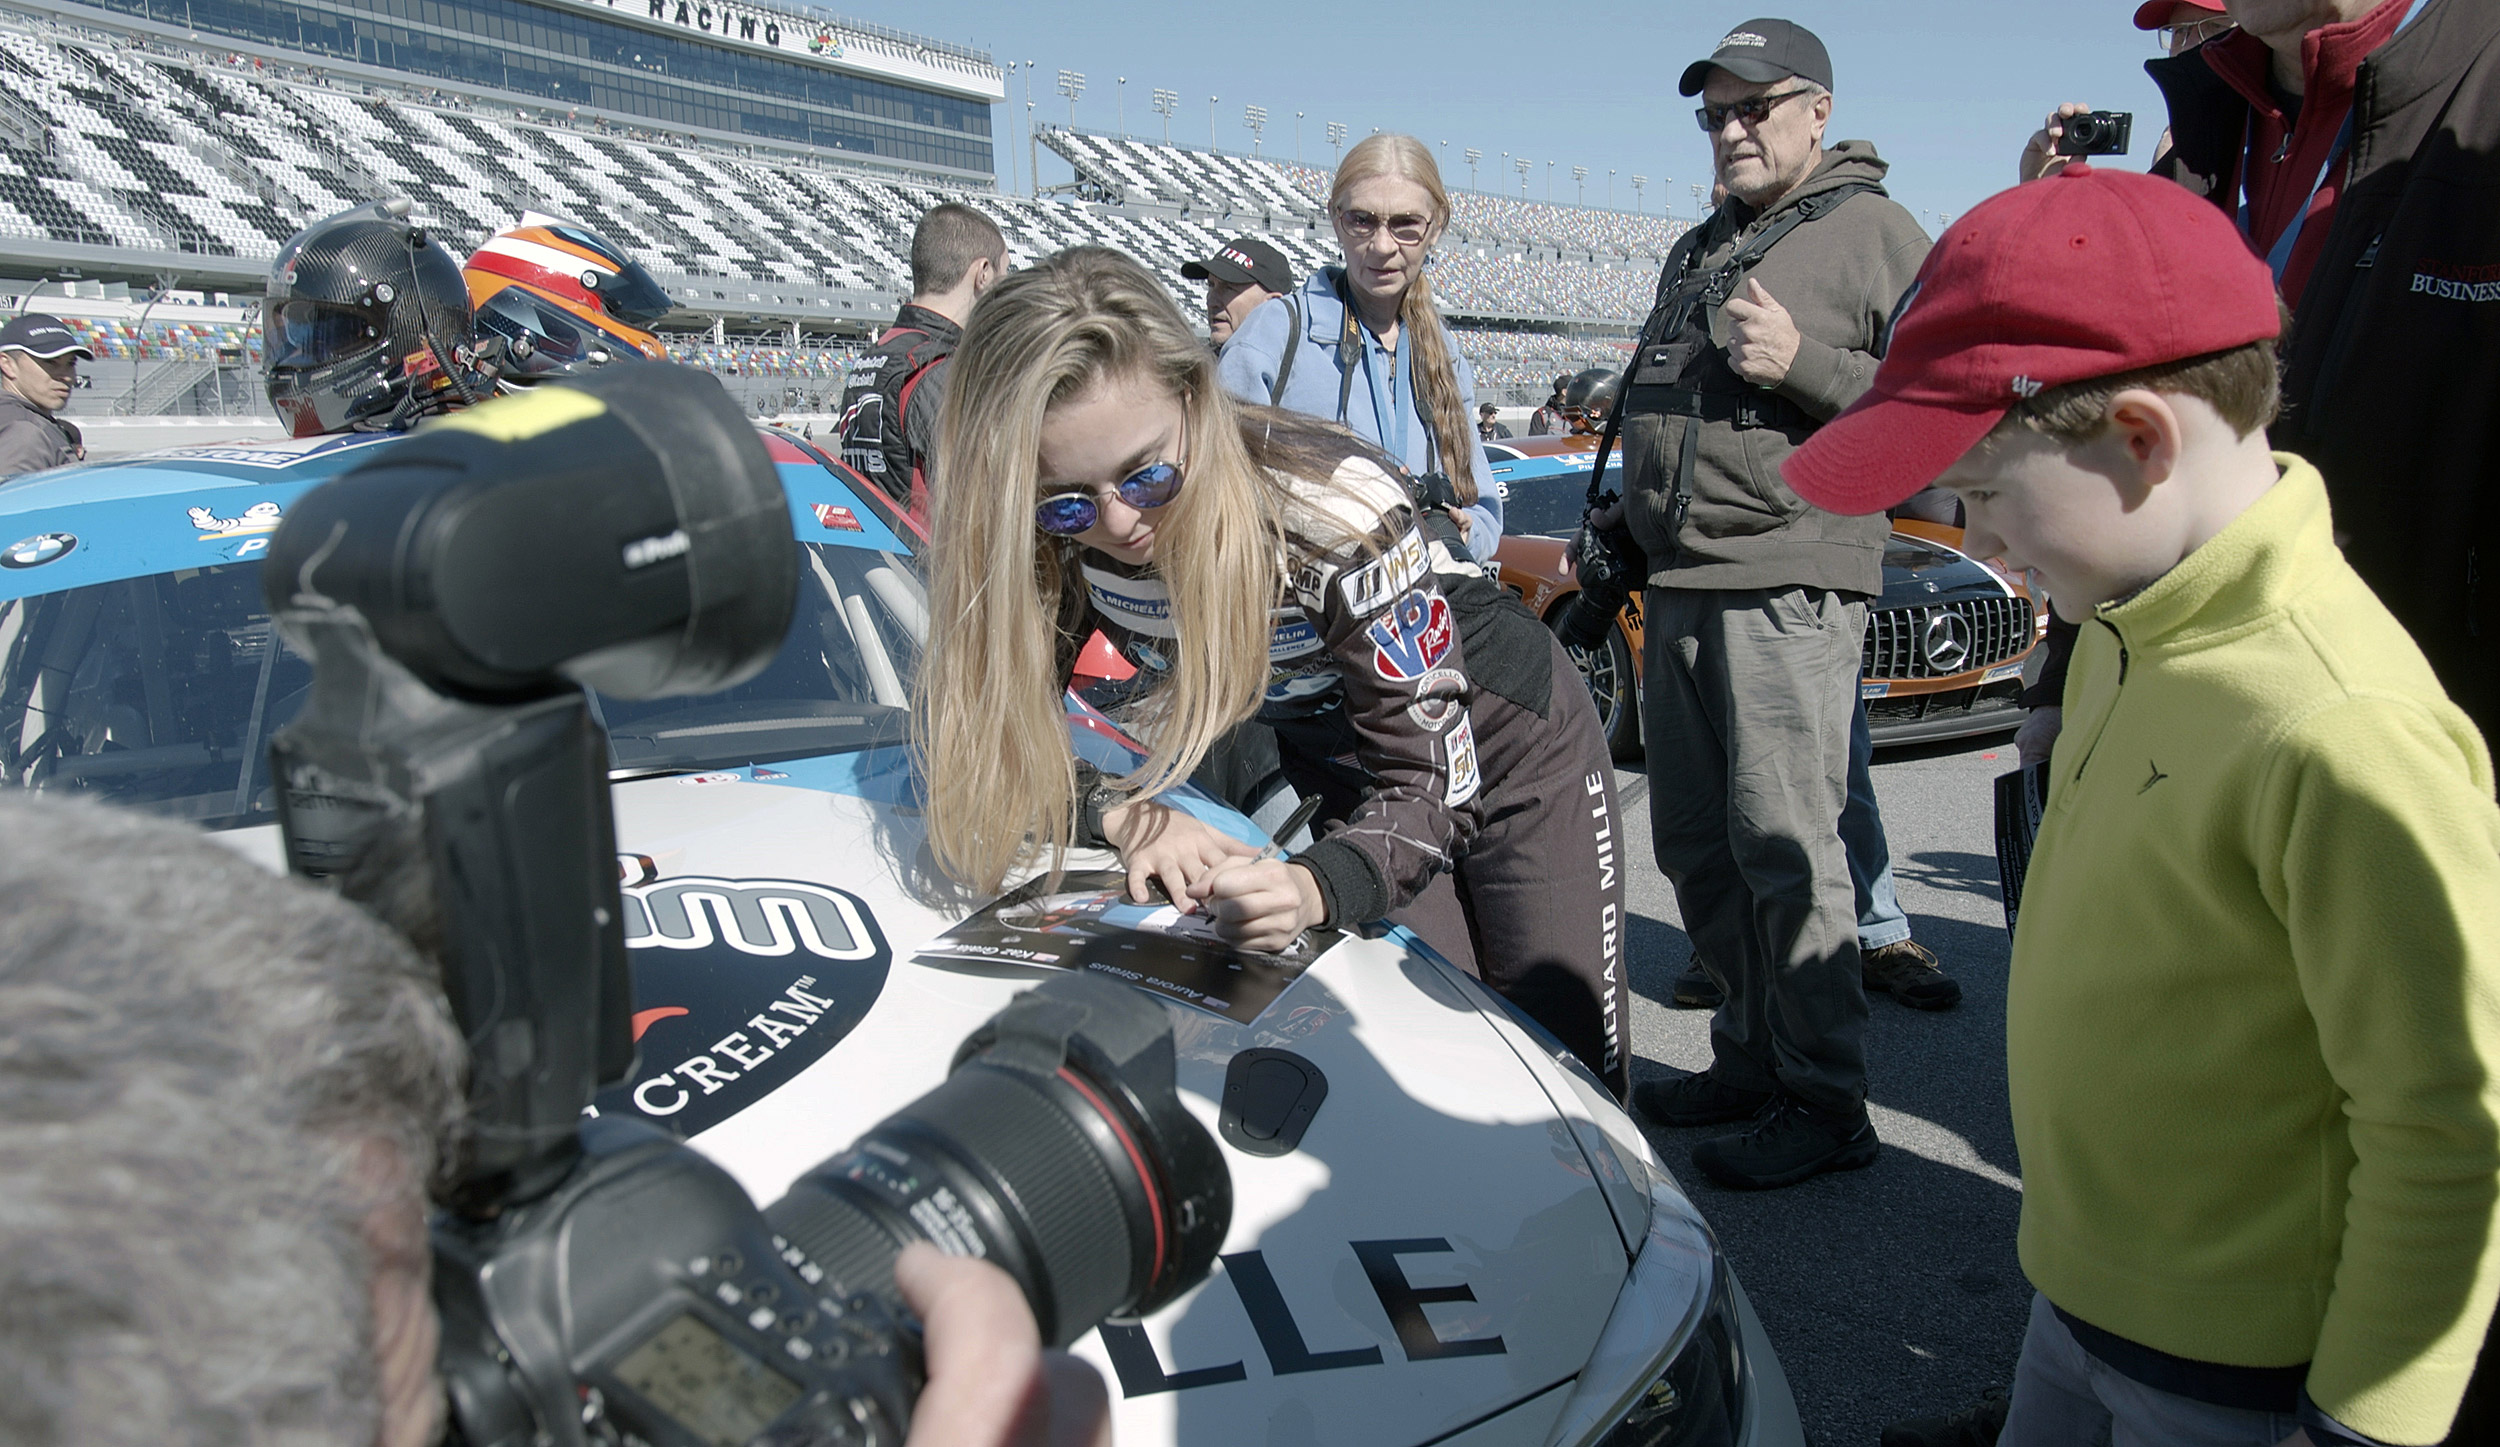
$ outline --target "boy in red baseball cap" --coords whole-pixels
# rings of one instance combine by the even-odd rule
[[[1976,206],[1941,237],[1904,302],[1870,392],[1794,453],[1783,476],[1805,499],[1838,512],[1875,512],[1936,483],[1966,505],[1970,549],[2039,570],[2060,614],[2082,624],[2014,946],[2007,1010],[2010,1099],[2025,1175],[2019,1251],[2036,1296],[2001,1443],[2198,1442],[2436,1443],[2449,1430],[2500,1290],[2500,824],[2488,751],[2412,642],[2336,551],[2320,474],[2295,455],[2268,453],[2279,310],[2270,274],[2214,206],[2161,179],[2076,165]]]

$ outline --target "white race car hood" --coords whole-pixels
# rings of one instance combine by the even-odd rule
[[[1265,1158],[1225,1145],[1236,1205],[1222,1264],[1205,1284],[1139,1326],[1111,1326],[1078,1344],[1112,1384],[1120,1441],[1419,1444],[1497,1416],[1517,1430],[1467,1433],[1466,1441],[1539,1441],[1606,1319],[1627,1272],[1626,1232],[1598,1179],[1642,1169],[1582,1143],[1596,1134],[1511,1041],[1526,1039],[1449,967],[1394,940],[1346,940],[1324,955],[1249,1022],[1172,1003],[1185,1101],[1215,1131],[1232,1057],[1254,1047],[1290,1050],[1324,1074],[1327,1096],[1293,1151]],[[884,751],[621,784],[614,791],[643,1056],[634,1082],[602,1095],[602,1106],[684,1132],[767,1204],[797,1176],[939,1082],[959,1040],[1045,970],[1025,965],[931,965],[911,956],[976,902],[949,898],[930,869],[901,751]]]

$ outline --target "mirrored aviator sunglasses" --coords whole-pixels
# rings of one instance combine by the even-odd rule
[[[1035,508],[1036,523],[1042,533],[1068,538],[1084,533],[1099,522],[1100,511],[1092,487],[1059,492],[1042,499]],[[1167,505],[1179,494],[1185,476],[1179,463],[1159,462],[1141,469],[1119,483],[1116,490],[1124,503],[1139,510],[1153,510]]]

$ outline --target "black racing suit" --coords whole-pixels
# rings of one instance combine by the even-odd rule
[[[1352,455],[1331,482],[1299,482],[1289,518],[1283,596],[1274,614],[1270,681],[1256,717],[1274,730],[1288,773],[1303,790],[1321,794],[1327,829],[1294,860],[1311,869],[1335,924],[1404,923],[1545,1026],[1620,1096],[1628,1089],[1628,993],[1624,963],[1625,909],[1612,766],[1587,693],[1554,636],[1462,554],[1419,528],[1406,487],[1370,455]],[[1081,549],[1069,561],[1059,620],[1062,684],[1085,637],[1098,628],[1147,682],[1166,669],[1178,636],[1166,590],[1151,572]],[[1097,809],[1079,831],[1099,843]]]

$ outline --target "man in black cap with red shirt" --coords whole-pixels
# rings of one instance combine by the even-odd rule
[[[1207,282],[1205,313],[1212,344],[1220,350],[1250,313],[1269,299],[1295,291],[1297,280],[1285,258],[1267,243],[1247,236],[1234,238],[1205,260],[1185,263],[1180,270],[1183,278]]]
[[[17,316],[0,329],[0,480],[85,460],[81,430],[58,415],[75,381],[76,358],[93,359],[92,353],[58,317],[30,313]]]

